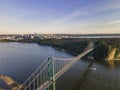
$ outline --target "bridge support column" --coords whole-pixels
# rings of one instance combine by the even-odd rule
[[[54,59],[51,58],[53,57],[49,57],[48,60],[49,64],[48,65],[48,79],[50,80],[51,77],[53,81],[52,88],[54,90],[56,90],[55,86],[56,82],[55,81],[55,77],[54,64]],[[48,90],[50,90],[50,86],[49,85]]]
[[[53,75],[52,73],[53,77],[52,75],[53,79],[53,90],[56,90],[55,83],[56,83],[55,80],[55,76],[54,63],[54,59],[52,59],[52,68],[53,66],[52,71]]]

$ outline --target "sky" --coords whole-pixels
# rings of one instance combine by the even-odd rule
[[[0,34],[13,34],[34,33],[53,34],[92,34],[111,33],[120,33],[120,0],[0,0]]]

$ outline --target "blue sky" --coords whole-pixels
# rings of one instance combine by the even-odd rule
[[[120,33],[120,0],[0,0],[0,32],[1,34],[12,33],[57,33],[68,33],[79,34],[104,33]]]

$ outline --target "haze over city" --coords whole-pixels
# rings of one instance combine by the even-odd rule
[[[79,34],[106,33],[120,33],[120,0],[0,0],[0,34],[7,34],[35,33],[44,33],[65,34],[63,33],[72,34]]]

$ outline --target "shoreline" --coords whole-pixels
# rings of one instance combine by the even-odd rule
[[[64,52],[65,52],[74,56],[80,55],[79,54],[80,52],[81,54],[82,50],[86,44],[84,43],[89,41],[84,40],[86,41],[82,40],[84,41],[80,41],[72,40],[74,41],[68,40],[70,41],[62,40],[58,40],[54,39],[56,40],[50,39],[46,39],[44,40],[37,41],[33,40],[29,40],[17,41],[3,41],[5,42],[1,41],[0,42],[2,43],[6,42],[10,42],[25,43],[35,43],[39,45],[51,46],[52,47],[57,50]],[[119,61],[120,59],[116,60],[118,59],[107,60],[109,59],[103,58],[102,57],[103,60],[108,61]],[[78,42],[82,44],[80,46],[82,46],[82,48],[77,47],[79,46],[78,43],[76,44],[75,42]],[[99,59],[101,58],[98,56],[99,57],[95,56],[94,54],[94,58],[97,57]]]
[[[0,75],[0,80],[4,81],[5,82],[7,86],[11,88],[11,90],[17,90],[21,85],[14,81],[11,77],[3,75]],[[0,88],[0,90],[5,90],[1,88]]]

